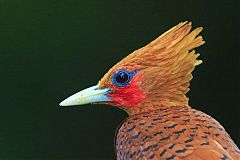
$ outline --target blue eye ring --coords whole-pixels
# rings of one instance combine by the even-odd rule
[[[122,69],[120,70],[118,70],[112,75],[111,80],[114,85],[118,87],[122,87],[127,86],[132,79],[134,75],[138,72],[138,70],[136,71],[129,72],[128,70]]]

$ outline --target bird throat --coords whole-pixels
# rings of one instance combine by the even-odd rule
[[[182,101],[173,100],[167,99],[153,99],[155,100],[147,99],[143,103],[137,106],[131,107],[120,107],[123,109],[127,112],[129,116],[135,115],[143,113],[152,112],[161,109],[165,108],[182,107],[191,108],[188,104],[188,99],[185,95],[182,97]]]

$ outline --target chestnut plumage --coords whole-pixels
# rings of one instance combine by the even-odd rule
[[[135,51],[123,59],[111,68],[103,77],[96,86],[89,88],[78,93],[63,101],[60,105],[64,106],[91,103],[98,103],[109,104],[120,108],[126,111],[129,116],[116,132],[116,154],[118,160],[138,160],[142,159],[159,160],[240,160],[240,151],[226,131],[215,119],[208,115],[189,106],[186,94],[189,90],[190,82],[192,78],[192,72],[196,66],[203,62],[197,59],[199,55],[194,49],[204,44],[203,38],[199,35],[203,28],[199,27],[191,31],[192,26],[190,22],[181,22],[144,47]]]

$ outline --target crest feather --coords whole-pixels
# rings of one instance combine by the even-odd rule
[[[144,80],[141,84],[147,91],[147,97],[150,97],[146,101],[146,103],[154,102],[159,103],[159,101],[166,102],[171,102],[171,104],[179,104],[188,105],[188,99],[185,95],[189,90],[189,82],[192,78],[192,72],[196,66],[202,63],[202,61],[196,59],[200,56],[193,49],[200,46],[204,44],[203,37],[198,35],[202,31],[202,27],[198,27],[191,32],[192,26],[191,22],[184,21],[180,23],[169,30],[145,46],[135,51],[123,59],[110,69],[108,73],[104,76],[100,83],[100,86],[105,86],[103,85],[109,83],[109,77],[111,76],[112,72],[124,66],[128,66],[129,70],[133,70],[140,69],[143,74]]]

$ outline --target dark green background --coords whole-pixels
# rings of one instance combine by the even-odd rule
[[[196,1],[111,1],[43,0],[39,1],[21,0],[0,0],[0,98],[1,102],[0,109],[0,159],[14,160],[25,159],[59,159],[63,160],[78,159],[115,159],[113,142],[115,129],[127,116],[125,112],[117,108],[101,105],[97,106],[89,105],[78,107],[61,108],[57,105],[66,97],[88,86],[95,85],[104,73],[119,60],[134,50],[143,46],[180,21],[188,20],[193,21],[193,27],[203,26],[205,30],[202,34],[207,43],[198,50],[205,63],[194,71],[194,78],[191,84],[190,101],[190,105],[211,115],[221,122],[236,143],[240,146],[239,89],[239,41],[238,36],[239,31],[237,7],[236,2],[228,0]]]

